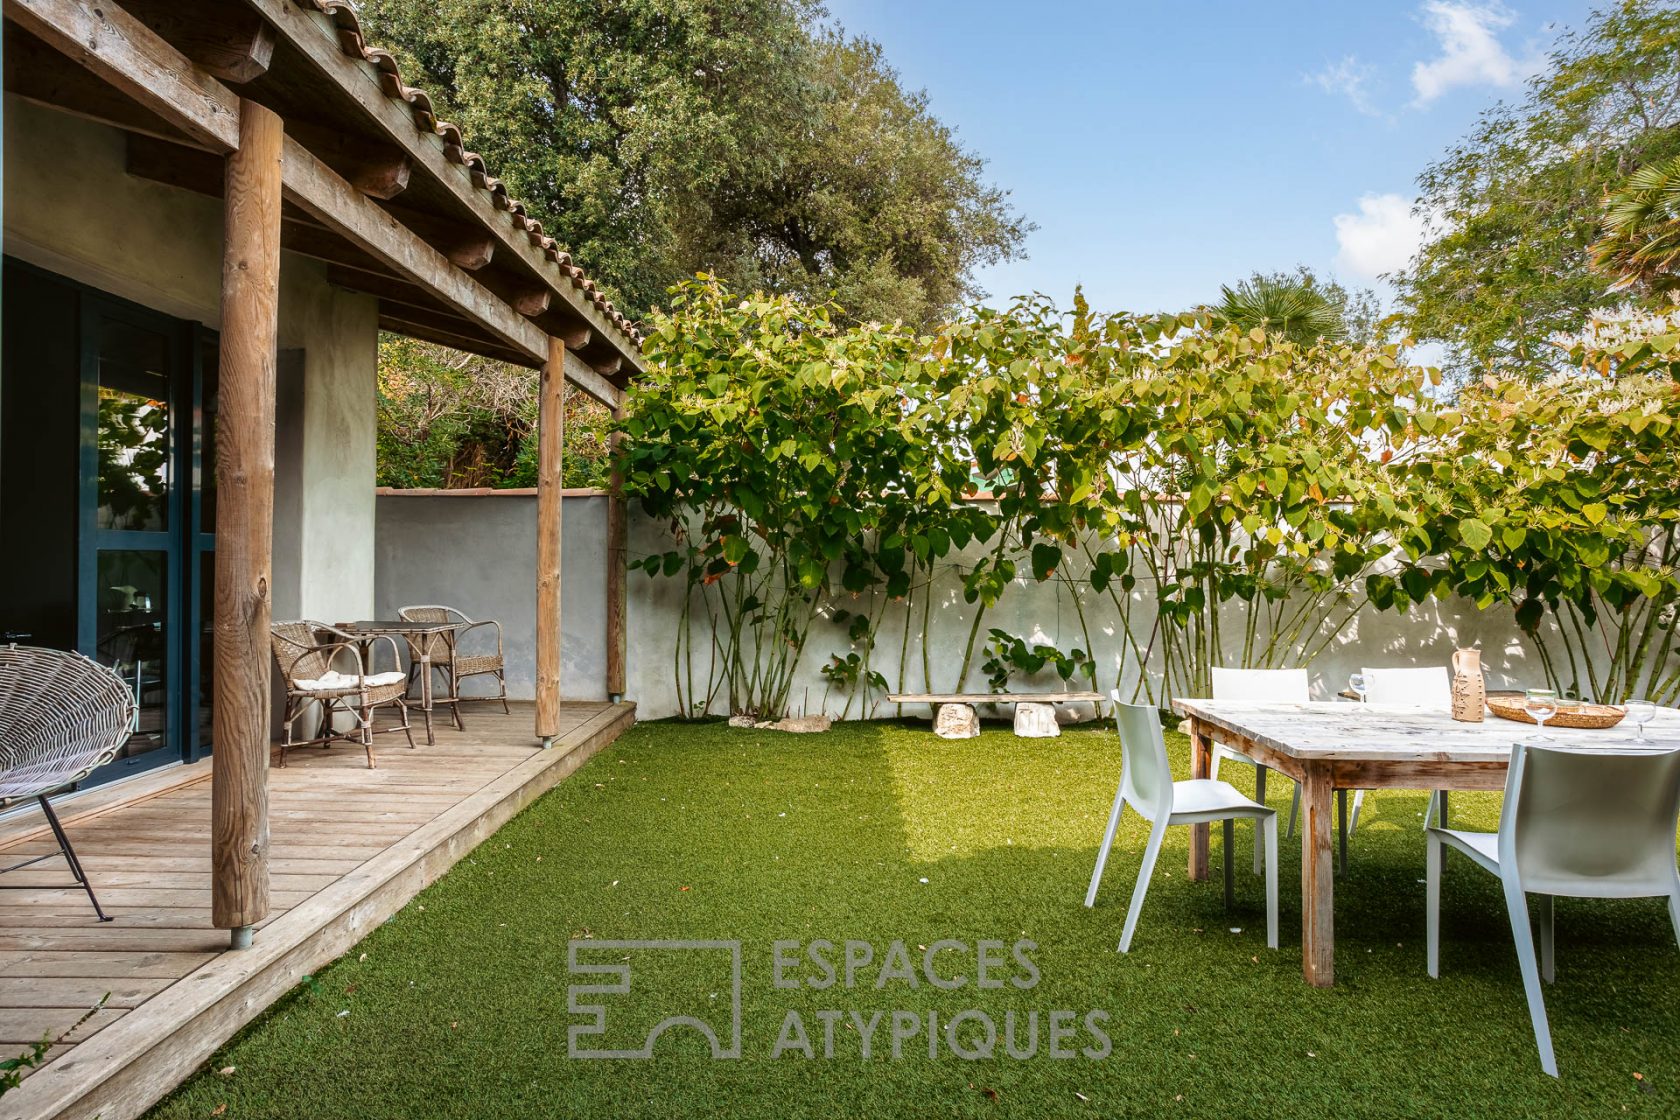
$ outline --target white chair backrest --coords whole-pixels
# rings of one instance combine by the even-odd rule
[[[1451,682],[1447,668],[1443,666],[1417,668],[1362,668],[1366,683],[1366,699],[1370,704],[1410,707],[1449,713],[1452,705]]]
[[[1125,798],[1142,816],[1151,821],[1171,816],[1173,802],[1173,780],[1167,756],[1159,713],[1153,706],[1129,704],[1121,701],[1119,690],[1110,693],[1115,709],[1122,754],[1122,791]]]
[[[1499,832],[1500,864],[1515,867],[1525,891],[1580,897],[1638,897],[1669,894],[1680,880],[1676,867],[1675,838],[1680,816],[1680,748],[1665,750],[1591,748],[1519,743],[1513,747]]]
[[[1260,702],[1307,702],[1310,696],[1308,675],[1306,669],[1288,669],[1266,670],[1212,667],[1212,699]]]

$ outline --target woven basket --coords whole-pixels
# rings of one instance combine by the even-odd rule
[[[1584,729],[1605,729],[1616,726],[1625,717],[1625,711],[1617,707],[1560,700],[1558,710],[1546,723],[1546,727],[1558,727]],[[1522,695],[1508,696],[1490,695],[1487,700],[1488,707],[1497,716],[1510,720],[1532,724],[1538,723],[1525,709],[1525,701]]]

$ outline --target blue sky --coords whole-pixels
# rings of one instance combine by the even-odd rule
[[[1077,282],[1100,310],[1178,309],[1216,298],[1220,283],[1302,262],[1352,285],[1382,288],[1375,276],[1407,258],[1420,233],[1409,209],[1417,173],[1469,129],[1481,110],[1520,91],[1562,25],[1580,27],[1590,8],[1586,0],[1527,0],[1505,4],[1483,0],[1349,0],[1345,3],[1237,2],[1076,3],[1069,0],[828,0],[830,14],[851,32],[878,39],[908,86],[927,90],[934,113],[956,129],[963,144],[988,160],[988,174],[1039,227],[1027,243],[1028,259],[985,270],[980,279],[994,299],[1040,289],[1066,307]]]

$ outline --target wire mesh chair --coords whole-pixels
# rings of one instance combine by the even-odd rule
[[[0,648],[0,805],[33,797],[39,802],[59,849],[16,863],[0,872],[18,869],[62,855],[78,885],[86,891],[100,921],[111,921],[99,904],[89,880],[49,800],[49,795],[78,781],[114,758],[129,738],[135,722],[136,706],[132,692],[116,673],[78,653],[11,644]],[[0,884],[18,889],[43,889],[34,885]]]
[[[318,744],[325,747],[336,741],[354,742],[364,748],[369,769],[376,767],[372,747],[374,729],[373,716],[378,707],[395,706],[402,723],[383,730],[403,731],[411,748],[415,747],[406,703],[407,683],[396,642],[386,635],[363,639],[318,622],[300,620],[271,623],[271,648],[286,688],[280,766],[287,766],[287,752],[294,747]],[[307,740],[293,741],[294,724],[313,703],[321,708],[320,735]],[[374,659],[373,652],[381,642],[389,646],[396,669],[381,673],[370,672]],[[355,723],[351,731],[334,731],[334,716],[347,713]],[[356,668],[354,674],[339,672],[332,666],[347,652]]]
[[[443,605],[413,605],[398,609],[399,618],[411,622],[435,624],[461,624],[446,640],[442,650],[432,659],[432,668],[443,673],[459,720],[459,705],[462,700],[500,700],[506,713],[510,711],[507,700],[502,626],[495,620],[474,621],[457,609]],[[493,673],[499,682],[499,695],[462,697],[459,691],[460,682],[468,677]],[[471,632],[483,628],[494,628],[497,648],[494,653],[471,653],[460,650],[461,639]],[[415,665],[411,673],[419,670]]]

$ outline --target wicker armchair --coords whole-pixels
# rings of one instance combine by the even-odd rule
[[[76,883],[86,891],[100,921],[109,921],[47,796],[78,781],[114,758],[132,733],[136,711],[134,696],[118,674],[80,654],[13,644],[0,648],[0,805],[32,797],[38,801],[59,847],[57,851],[27,859],[3,870],[14,870],[62,855]]]
[[[502,626],[495,620],[474,621],[457,609],[441,605],[415,605],[400,608],[397,615],[404,621],[435,624],[460,624],[432,661],[432,668],[444,674],[450,699],[454,702],[458,721],[459,705],[462,700],[500,700],[506,714],[508,710]],[[499,682],[499,692],[497,696],[461,697],[459,683],[467,677],[493,673]],[[466,652],[461,649],[462,639],[472,631],[494,628],[496,645],[495,652]]]
[[[356,742],[365,749],[368,767],[374,769],[373,738],[373,714],[379,707],[396,707],[402,722],[383,731],[403,731],[411,748],[415,747],[406,704],[407,682],[396,643],[390,637],[363,639],[311,620],[271,623],[271,647],[286,688],[280,763],[285,768],[291,747],[318,744],[325,747],[336,741]],[[320,704],[321,720],[318,737],[298,742],[293,741],[294,723],[311,704]],[[370,672],[379,643],[389,645],[395,670],[380,673]],[[351,715],[355,725],[351,732],[333,731],[334,716],[341,713]],[[332,667],[348,653],[354,673],[340,673]]]

